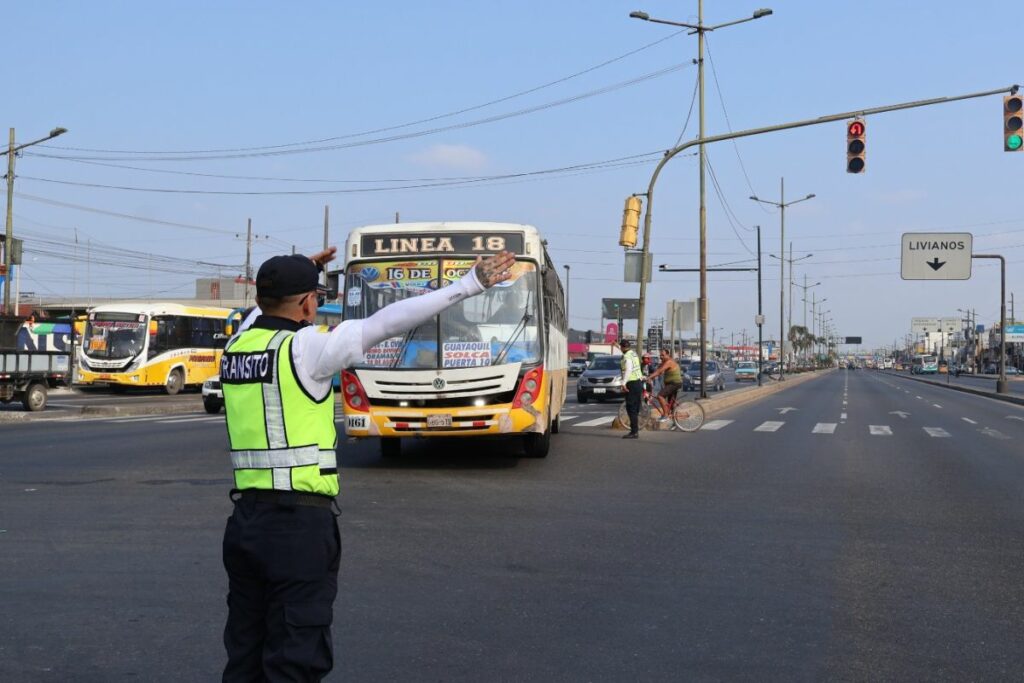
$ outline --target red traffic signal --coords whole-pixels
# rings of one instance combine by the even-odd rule
[[[847,173],[863,173],[865,166],[865,155],[866,151],[865,138],[866,128],[864,119],[857,118],[847,124]]]

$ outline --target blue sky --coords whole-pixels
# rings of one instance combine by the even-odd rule
[[[14,227],[29,251],[21,289],[42,294],[191,296],[193,278],[206,266],[147,268],[144,256],[132,268],[106,250],[109,245],[176,258],[238,265],[244,260],[244,244],[235,238],[251,216],[256,234],[255,261],[291,247],[310,252],[321,240],[323,205],[330,204],[334,242],[355,225],[394,220],[502,220],[535,224],[547,235],[555,262],[572,266],[572,323],[597,326],[601,296],[635,296],[637,286],[621,283],[622,251],[616,244],[623,199],[646,188],[653,163],[458,187],[295,195],[237,195],[146,192],[54,183],[41,180],[188,191],[278,192],[390,187],[390,183],[323,183],[213,178],[164,171],[257,177],[362,180],[486,176],[565,167],[670,148],[679,139],[694,90],[696,39],[682,34],[576,78],[485,108],[381,134],[336,140],[335,145],[463,123],[564,100],[679,65],[679,69],[641,82],[503,120],[387,142],[307,153],[227,159],[147,160],[167,152],[260,147],[341,136],[408,123],[477,105],[566,77],[668,36],[676,30],[627,18],[631,9],[682,21],[696,20],[696,3],[664,0],[521,2],[268,3],[19,3],[8,10],[6,85],[0,124],[17,127],[19,141],[32,140],[59,124],[71,131],[35,154],[106,158],[133,170],[27,154],[18,160]],[[844,126],[838,123],[709,146],[708,155],[734,219],[731,224],[711,184],[708,191],[709,263],[749,259],[754,225],[762,225],[766,251],[778,252],[779,216],[748,200],[750,194],[778,200],[779,177],[785,176],[787,197],[818,196],[787,211],[787,232],[796,256],[815,254],[796,268],[796,279],[810,278],[842,335],[861,335],[869,345],[890,344],[908,331],[910,316],[955,316],[957,308],[975,307],[986,324],[998,317],[998,271],[980,263],[968,282],[905,282],[899,279],[899,235],[912,229],[973,231],[976,251],[1002,251],[1009,260],[1008,288],[1024,295],[1024,219],[1019,211],[1024,155],[1002,152],[1000,97],[870,117],[866,174],[845,174]],[[1005,2],[781,2],[768,3],[775,15],[710,34],[706,109],[709,134],[908,100],[994,89],[1024,80],[1017,18]],[[655,263],[697,265],[697,163],[682,156],[668,166],[659,183],[653,237]],[[753,275],[725,272],[710,277],[711,324],[726,335],[752,329],[756,303]],[[659,275],[649,290],[656,316],[667,299],[697,296],[696,275]],[[750,15],[758,3],[705,2],[705,20],[714,23]],[[778,262],[766,258],[765,303],[768,330],[777,330]],[[79,248],[97,256],[89,266],[57,257],[56,243],[72,243],[77,230]],[[148,152],[141,154],[79,152],[58,147]],[[793,322],[803,320],[796,289]],[[682,139],[697,135],[695,114]],[[176,225],[123,218],[111,213],[155,219]]]

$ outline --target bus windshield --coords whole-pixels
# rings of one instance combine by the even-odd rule
[[[83,351],[87,357],[108,360],[125,359],[135,357],[143,350],[146,340],[147,327],[145,315],[126,313],[105,312],[96,313],[94,317],[86,322]]]
[[[512,278],[475,297],[464,300],[406,334],[388,339],[370,349],[365,355],[362,367],[393,368],[451,368],[539,362],[541,353],[538,331],[539,321],[539,280],[536,264],[519,260],[513,270]],[[420,295],[455,282],[472,268],[475,259],[443,258],[359,262],[348,265],[342,292],[345,319],[363,319],[393,302]]]

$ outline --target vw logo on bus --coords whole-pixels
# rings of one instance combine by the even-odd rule
[[[444,389],[446,386],[446,382],[444,378],[440,377],[436,377],[432,383],[434,389],[439,391]]]

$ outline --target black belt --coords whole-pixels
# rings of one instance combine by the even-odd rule
[[[269,503],[287,506],[298,505],[330,509],[335,502],[333,497],[316,494],[288,491],[253,489],[237,490],[239,495],[237,499],[232,494],[232,500],[251,500],[255,502]]]

